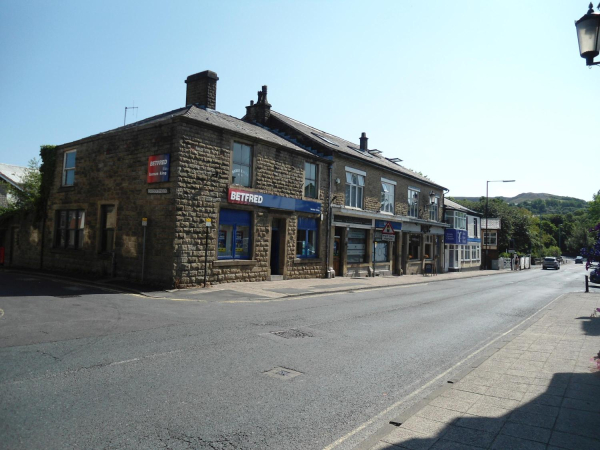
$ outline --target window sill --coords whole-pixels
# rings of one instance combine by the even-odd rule
[[[79,254],[83,255],[85,254],[85,250],[81,249],[69,248],[64,248],[54,247],[56,248],[51,248],[50,253],[63,254]]]
[[[213,261],[213,267],[217,267],[240,266],[255,266],[258,262],[259,261],[253,260],[246,260],[238,259],[232,260],[234,259],[230,260],[221,260]]]
[[[294,264],[309,264],[311,263],[320,264],[324,261],[320,258],[297,258],[297,256],[294,260]]]

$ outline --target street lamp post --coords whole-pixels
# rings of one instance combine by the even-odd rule
[[[600,54],[600,13],[594,12],[592,3],[590,3],[587,13],[575,22],[578,40],[580,54],[586,61],[586,66],[598,65],[600,62],[593,62],[594,58]],[[600,10],[600,3],[597,8]]]
[[[485,231],[483,235],[485,248],[485,260],[484,267],[486,271],[488,267],[488,252],[489,242],[488,211],[489,197],[488,193],[489,189],[489,182],[501,182],[505,183],[510,182],[515,182],[515,180],[490,180],[486,182],[486,196],[485,219]],[[486,243],[486,231],[488,236],[488,243]]]

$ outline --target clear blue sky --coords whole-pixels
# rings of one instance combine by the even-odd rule
[[[490,183],[490,196],[509,196],[524,192],[544,192],[589,200],[600,188],[597,157],[600,140],[596,100],[600,99],[600,66],[589,70],[578,53],[574,21],[586,13],[588,1],[376,1],[104,1],[100,2],[3,0],[0,10],[0,162],[23,165],[38,154],[40,144],[63,144],[123,125],[124,106],[138,106],[137,120],[184,106],[186,76],[209,68],[218,74],[217,110],[240,118],[262,84],[269,85],[269,101],[276,111],[357,143],[361,132],[367,132],[370,147],[382,150],[385,156],[402,158],[406,167],[421,172],[450,189],[449,196],[485,196],[486,180],[517,179],[513,184]]]

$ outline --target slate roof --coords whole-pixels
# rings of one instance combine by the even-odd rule
[[[128,129],[169,120],[172,118],[182,116],[203,123],[208,124],[253,138],[259,139],[275,145],[285,147],[301,153],[309,154],[313,156],[322,156],[308,150],[302,146],[289,141],[281,137],[265,128],[219,112],[215,110],[194,105],[184,107],[154,116],[111,130],[91,136],[90,138],[104,135]]]
[[[483,215],[480,213],[467,208],[445,197],[444,202],[444,207],[452,209],[479,216]]]
[[[374,155],[361,151],[360,147],[357,143],[351,142],[331,134],[315,128],[277,112],[271,110],[271,116],[282,122],[286,125],[294,129],[308,138],[324,146],[334,152],[338,152],[342,154],[361,159],[367,162],[375,164],[402,175],[411,177],[427,184],[443,189],[444,187],[400,165],[395,163],[380,155]]]
[[[29,169],[28,167],[17,166],[8,164],[0,163],[0,178],[18,188],[20,188],[23,179]]]

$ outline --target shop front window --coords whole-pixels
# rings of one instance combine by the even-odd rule
[[[420,254],[421,238],[419,234],[411,234],[409,237],[409,260],[419,260],[420,258]]]
[[[424,258],[427,259],[432,259],[433,257],[433,237],[430,235],[425,235],[424,238],[424,245],[425,253]]]
[[[296,245],[296,258],[317,258],[317,241],[318,229],[317,220],[311,218],[299,217],[298,222],[298,227]]]
[[[348,239],[347,262],[350,263],[361,263],[365,262],[366,254],[366,230],[356,229],[350,229],[348,233]]]
[[[376,242],[375,246],[374,261],[377,262],[389,262],[389,243],[385,241],[379,241],[381,242]]]
[[[222,209],[220,215],[218,238],[218,259],[251,259],[251,213],[248,211],[241,211]]]

